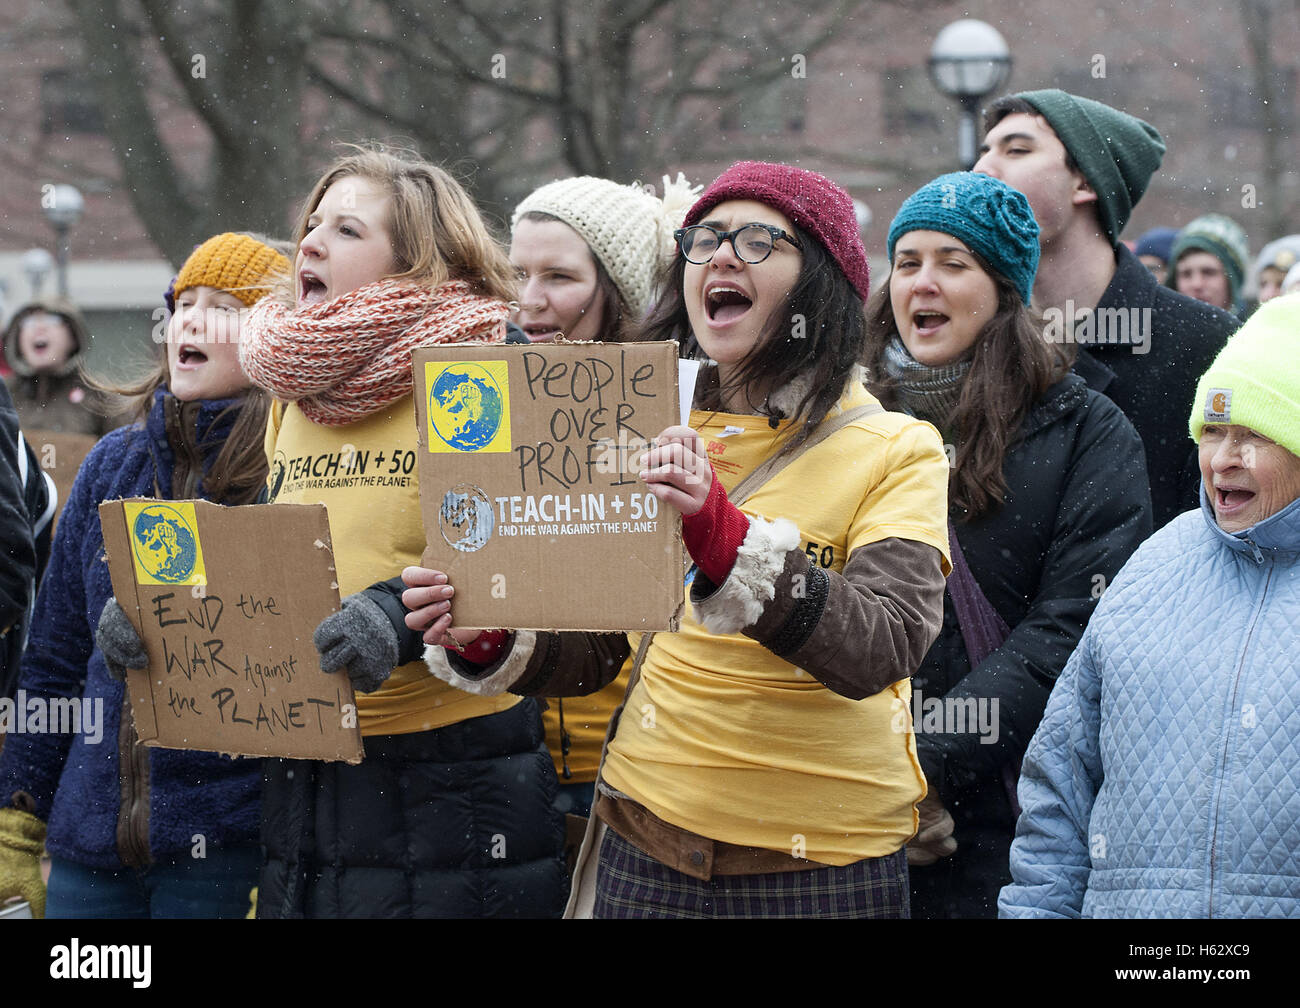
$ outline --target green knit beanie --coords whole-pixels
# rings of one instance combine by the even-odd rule
[[[1236,306],[1249,260],[1248,241],[1244,230],[1234,220],[1219,214],[1207,214],[1195,219],[1179,232],[1172,249],[1166,285],[1176,289],[1176,263],[1184,253],[1195,250],[1204,251],[1216,257],[1223,265],[1229,285],[1229,302]]]
[[[1027,102],[1043,115],[1098,196],[1098,212],[1106,234],[1113,246],[1117,245],[1134,207],[1145,192],[1151,177],[1159,167],[1166,148],[1160,133],[1147,122],[1093,100],[1072,95],[1058,89],[1047,89],[1019,93],[1014,96]]]
[[[1191,412],[1189,429],[1193,440],[1198,442],[1205,424],[1228,424],[1248,427],[1300,456],[1300,354],[1295,350],[1300,336],[1300,295],[1282,295],[1267,302],[1258,309],[1228,341],[1206,373],[1200,379]]]

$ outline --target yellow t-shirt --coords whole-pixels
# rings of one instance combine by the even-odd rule
[[[624,699],[634,658],[634,652],[626,660],[617,678],[610,684],[593,694],[548,701],[549,707],[542,713],[546,742],[553,759],[560,785],[592,782],[596,780],[602,748],[613,712]],[[564,727],[570,738],[570,750],[567,761],[571,776],[566,779],[563,775],[564,763],[559,711],[559,703],[563,703]]]
[[[603,779],[669,823],[715,840],[783,852],[825,864],[840,865],[897,851],[916,830],[915,803],[926,793],[910,729],[910,681],[903,679],[877,695],[856,702],[838,695],[747,636],[710,634],[697,621],[688,593],[681,631],[656,634],[602,769]],[[855,421],[795,461],[751,496],[741,509],[750,515],[789,519],[799,527],[804,552],[825,569],[840,572],[851,550],[892,536],[927,543],[947,557],[947,461],[935,428],[902,414],[883,412]],[[728,491],[774,451],[788,423],[773,431],[764,417],[693,412],[691,420],[707,446],[716,473]],[[874,400],[858,385],[840,401],[844,409]]]
[[[274,403],[265,440],[270,469],[268,480],[270,501],[280,503],[323,503],[327,506],[341,598],[398,575],[405,566],[419,563],[426,543],[418,496],[418,449],[413,398],[409,395],[359,422],[336,427],[311,423],[295,404]],[[518,696],[478,697],[456,689],[432,676],[422,660],[399,666],[377,692],[356,695],[361,735],[392,735],[423,731],[508,709],[520,701]]]

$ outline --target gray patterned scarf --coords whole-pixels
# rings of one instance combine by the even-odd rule
[[[911,415],[927,421],[944,431],[960,396],[961,389],[972,363],[970,356],[943,366],[931,367],[918,362],[912,357],[896,333],[885,346],[883,358],[884,370],[893,381],[897,391],[899,408]]]

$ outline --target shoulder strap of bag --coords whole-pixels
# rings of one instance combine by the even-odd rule
[[[868,403],[846,410],[835,417],[826,419],[805,442],[792,452],[784,455],[778,454],[766,459],[727,495],[732,503],[739,507],[750,496],[805,453],[856,420],[885,411],[878,403]]]
[[[946,590],[953,603],[959,627],[967,652],[970,668],[974,669],[1008,640],[1011,630],[990,602],[978,584],[965,558],[954,529],[950,522],[949,535],[952,572],[947,581]],[[1021,812],[1017,792],[1017,783],[1020,775],[1021,761],[1017,758],[1004,763],[1000,769],[1001,780],[1014,816],[1018,818]]]

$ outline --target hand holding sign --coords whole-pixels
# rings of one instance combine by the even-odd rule
[[[481,630],[452,630],[453,619],[451,609],[454,588],[449,584],[445,573],[427,568],[411,566],[404,569],[401,576],[408,589],[402,593],[403,604],[409,611],[405,617],[406,627],[418,631],[423,630],[425,644],[450,646],[460,649],[469,645],[480,636]]]
[[[749,519],[731,503],[720,480],[715,479],[706,448],[696,431],[686,426],[674,426],[664,430],[655,441],[653,447],[642,456],[640,477],[658,498],[682,515],[683,542],[696,566],[715,584],[722,584],[729,574],[749,529]]]
[[[115,598],[135,637],[144,643],[143,663],[128,639],[122,649],[135,729],[143,744],[245,755],[360,762],[363,753],[351,685],[345,672],[320,672],[311,634],[339,605],[328,520],[323,506],[278,504],[224,507],[200,500],[167,501],[134,499],[105,501],[98,507]],[[252,543],[275,543],[274,551],[249,550]]]
[[[649,444],[648,434],[678,422],[677,345],[671,342],[634,344],[536,344],[526,347],[441,345],[413,352],[421,504],[427,540],[419,569],[425,572],[408,589],[423,589],[406,602],[421,614],[412,626],[426,631],[425,640],[441,644],[468,638],[452,628],[450,585],[455,583],[455,622],[462,626],[534,629],[644,631],[677,628],[683,604],[680,575],[683,564],[678,518],[637,474],[636,460]]]
[[[384,610],[362,592],[343,598],[340,610],[329,615],[318,625],[313,635],[313,641],[320,655],[321,670],[327,674],[345,670],[355,692],[372,693],[385,682],[399,663],[399,643],[396,630]]]
[[[700,511],[708,497],[712,484],[713,475],[707,452],[696,431],[687,426],[673,426],[665,429],[655,440],[651,449],[641,456],[639,477],[660,501],[672,507],[684,516],[692,515]]]
[[[104,658],[109,674],[118,681],[125,681],[127,670],[148,668],[148,656],[143,641],[114,597],[110,597],[103,607],[96,630],[96,643]]]

